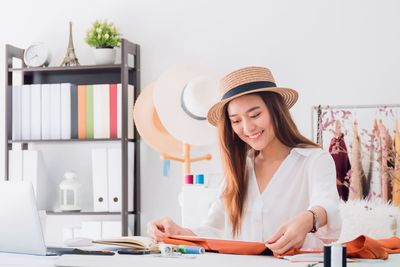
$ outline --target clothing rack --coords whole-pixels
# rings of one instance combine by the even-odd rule
[[[340,109],[344,110],[361,109],[376,109],[375,113],[376,112],[382,111],[379,109],[386,109],[399,108],[400,110],[400,104],[370,104],[368,105],[323,105],[313,106],[312,111],[313,109],[312,119],[313,123],[312,124],[312,132],[313,140],[315,140],[318,144],[322,145],[323,143],[322,130],[321,132],[320,126],[321,118],[323,109],[324,110],[336,110]],[[397,111],[396,114],[397,116]]]
[[[372,105],[327,105],[323,106],[319,105],[318,106],[314,106],[313,109],[318,110],[319,108],[322,109],[330,109],[328,108],[335,109],[349,109],[368,108],[393,108],[400,107],[400,104],[376,104]]]

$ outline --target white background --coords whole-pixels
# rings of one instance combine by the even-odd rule
[[[94,19],[107,18],[118,26],[124,37],[141,45],[142,88],[156,79],[168,67],[182,63],[203,63],[223,74],[244,66],[257,65],[271,67],[278,85],[290,87],[299,90],[300,99],[291,111],[302,133],[311,137],[311,107],[320,104],[400,104],[399,86],[400,82],[400,1],[346,0],[325,1],[317,0],[265,0],[261,1],[241,0],[206,0],[202,1],[174,0],[140,0],[54,1],[48,0],[28,1],[14,0],[0,3],[0,84],[0,100],[1,114],[4,114],[4,65],[5,43],[24,48],[37,40],[47,43],[53,55],[52,65],[59,65],[64,57],[68,43],[68,22],[72,20],[75,50],[81,64],[94,64],[91,48],[84,43],[84,34]],[[180,213],[177,196],[181,189],[180,164],[172,163],[170,177],[161,177],[162,166],[158,154],[143,143],[141,152],[142,166],[142,230],[150,219],[164,215],[168,215],[180,222]],[[220,169],[216,145],[194,150],[195,156],[209,151],[216,157],[210,162],[193,164],[195,172],[219,173]],[[4,173],[4,153],[0,153],[0,174]],[[1,137],[4,141],[4,115],[0,116]],[[4,142],[0,142],[1,151],[4,151]]]

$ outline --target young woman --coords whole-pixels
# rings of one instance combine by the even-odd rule
[[[293,248],[319,248],[325,243],[339,238],[341,223],[338,207],[339,197],[337,192],[335,167],[332,157],[313,142],[301,135],[291,117],[289,109],[297,101],[298,95],[294,89],[277,87],[269,69],[260,67],[249,67],[232,72],[223,78],[220,85],[222,99],[208,111],[208,121],[218,128],[225,179],[224,188],[220,197],[210,209],[207,217],[199,227],[191,229],[181,227],[168,218],[162,218],[148,223],[148,233],[158,241],[169,235],[195,235],[265,242],[267,247],[276,253],[281,254]]]

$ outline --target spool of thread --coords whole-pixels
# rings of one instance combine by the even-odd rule
[[[343,246],[340,244],[334,244],[332,245],[328,245],[324,246],[324,267],[346,267],[347,265],[346,255],[347,251],[345,246]]]
[[[195,184],[203,185],[204,183],[204,174],[196,174],[195,177]]]
[[[185,184],[193,184],[193,175],[191,174],[186,174],[185,177]]]
[[[159,249],[162,255],[168,255],[166,256],[172,255],[174,251],[173,252],[173,247],[175,246],[164,244],[159,244]]]
[[[179,252],[183,254],[203,254],[205,253],[205,249],[203,247],[191,246],[187,246],[181,245],[176,247],[177,252]]]

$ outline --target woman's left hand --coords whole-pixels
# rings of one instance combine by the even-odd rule
[[[270,239],[266,241],[266,246],[270,249],[277,254],[283,254],[289,250],[295,248],[300,248],[303,244],[307,233],[309,233],[313,226],[313,216],[311,212],[306,211],[299,214],[295,217],[286,223],[282,225],[278,230]]]

